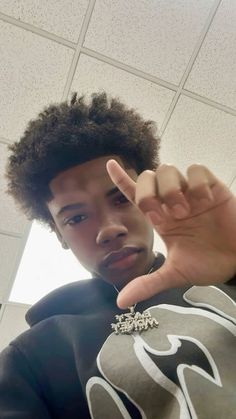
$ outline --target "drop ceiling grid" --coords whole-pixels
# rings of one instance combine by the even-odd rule
[[[166,1],[146,0],[137,3],[138,7],[132,7],[136,3],[123,0],[116,2],[97,0],[86,37],[84,46],[151,74],[178,85],[184,72],[195,45],[199,37],[213,5],[215,0],[201,0],[197,2],[193,0]]]
[[[236,81],[235,77],[236,67],[236,52],[235,48],[236,40],[236,2],[232,0],[223,0],[219,9],[209,30],[205,41],[194,64],[192,71],[188,79],[185,87],[186,89],[223,104],[229,107],[236,109]]]
[[[0,279],[1,277],[0,286],[0,302],[2,303],[6,302],[8,294],[9,289],[15,268],[18,254],[21,249],[20,244],[21,240],[15,237],[7,236],[0,234],[0,252],[1,256],[0,273]]]
[[[56,36],[74,43],[77,43],[82,25],[89,2],[88,0],[72,0],[68,1],[60,0],[55,1],[41,0],[1,0],[0,7],[0,12],[4,15],[14,18],[15,20],[31,26],[46,33],[54,34]]]
[[[54,84],[51,94],[41,98],[40,108],[50,100],[59,100],[66,97],[70,91],[71,87],[76,86],[80,87],[80,79],[78,75],[82,65],[83,56],[91,57],[104,64],[104,69],[107,64],[114,68],[114,74],[118,70],[128,73],[133,79],[137,86],[145,82],[149,82],[150,88],[153,84],[153,90],[166,89],[166,99],[169,106],[164,111],[168,117],[168,121],[165,125],[168,134],[168,129],[174,121],[174,112],[178,112],[177,106],[179,102],[178,100],[171,106],[176,91],[182,98],[184,94],[192,96],[193,103],[196,101],[210,104],[211,106],[229,113],[235,114],[235,109],[231,108],[223,103],[218,103],[207,96],[202,95],[201,89],[195,89],[194,92],[186,92],[184,84],[179,88],[181,78],[185,71],[185,80],[188,80],[188,75],[191,74],[191,66],[186,70],[186,65],[192,57],[193,69],[195,61],[198,57],[198,51],[196,51],[195,56],[191,55],[194,46],[199,42],[202,35],[201,31],[206,23],[210,13],[214,14],[216,10],[216,17],[218,13],[218,6],[224,5],[226,0],[221,2],[211,0],[198,2],[201,18],[201,26],[195,21],[195,37],[192,41],[192,47],[188,49],[188,53],[185,57],[185,64],[180,66],[175,64],[173,69],[170,64],[169,76],[166,68],[158,73],[156,73],[156,67],[146,65],[144,67],[142,62],[133,55],[136,49],[132,43],[130,50],[130,45],[123,49],[123,56],[119,51],[120,46],[118,40],[114,44],[111,48],[101,48],[102,45],[97,34],[101,35],[102,31],[105,40],[109,43],[110,39],[105,39],[107,35],[104,25],[96,31],[97,25],[101,25],[102,19],[106,15],[100,15],[109,2],[105,1],[79,1],[83,11],[80,17],[83,17],[73,33],[67,31],[59,30],[53,31],[53,21],[52,26],[43,24],[36,26],[37,22],[30,19],[23,21],[16,19],[24,19],[24,16],[19,17],[16,12],[15,5],[21,3],[26,5],[31,3],[24,1],[13,1],[6,0],[1,2],[0,7],[0,19],[8,24],[11,32],[14,32],[14,28],[19,29],[28,33],[32,32],[31,39],[39,40],[34,42],[36,47],[40,39],[60,45],[61,51],[66,51],[64,62],[67,60],[67,68],[64,72],[64,78],[60,77],[60,82],[56,83],[62,87],[59,94]],[[12,142],[16,135],[9,135],[10,141],[7,134],[0,132],[1,138],[0,143]],[[120,8],[121,13],[127,12],[127,2],[118,2],[125,7]],[[132,17],[136,14],[140,15],[140,9],[133,10],[128,10]],[[18,240],[19,247],[25,246],[25,236],[22,234],[22,241]],[[171,60],[171,49],[166,48],[162,37],[163,46],[169,55],[168,59]],[[149,55],[151,50],[155,54],[151,41],[148,37]],[[185,1],[177,0],[176,4],[179,8],[183,7]],[[117,14],[112,16],[114,25],[117,25],[118,19]],[[212,24],[209,20],[209,26],[205,27],[205,36]],[[162,16],[163,20],[162,25],[165,26],[165,15],[162,11]],[[56,62],[55,68],[59,68],[60,61]],[[173,19],[174,15],[172,10],[172,16],[168,15],[168,19]],[[153,2],[148,1],[148,5],[151,9]],[[135,31],[133,31],[133,43],[135,40]],[[9,284],[13,282],[13,278],[9,279],[8,275]],[[129,103],[129,95],[127,91],[127,103]],[[9,228],[9,236],[14,233]],[[167,37],[166,41],[170,43],[170,38]],[[188,3],[194,6],[194,2],[192,1]],[[178,16],[179,22],[181,21],[180,14]],[[37,5],[44,5],[43,1]],[[30,35],[24,35],[29,39]],[[185,46],[187,41],[183,39]],[[29,119],[25,115],[25,121]],[[167,138],[166,132],[163,137]],[[160,117],[163,123],[163,116]],[[142,24],[142,20],[139,20],[140,24]],[[155,95],[150,91],[150,95]],[[184,118],[184,113],[180,116]],[[6,8],[3,10],[2,5]],[[177,69],[175,74],[174,68]],[[83,42],[84,36],[86,40]],[[160,5],[160,2],[155,3]],[[204,47],[204,40],[203,46],[200,50]],[[91,73],[92,77],[95,75]],[[71,2],[74,4],[77,2]]]
[[[162,138],[162,145],[160,155],[161,161],[175,164],[179,169],[185,173],[188,166],[194,163],[200,163],[204,164],[226,183],[230,186],[235,175],[236,149],[235,136],[236,138],[236,117],[204,103],[196,101],[186,96],[182,95],[179,99]]]
[[[0,272],[0,304],[2,304],[2,308],[4,308],[4,305],[8,302],[9,298],[19,266],[24,250],[29,234],[31,227],[31,223],[27,223],[23,232],[21,235],[14,235],[8,232],[0,232],[0,253],[1,257]]]
[[[27,121],[38,114],[39,111],[47,102],[60,100],[67,77],[68,70],[74,53],[69,49],[63,46],[24,30],[14,25],[0,21],[1,45],[0,55],[1,61],[1,74],[0,83],[2,98],[0,103],[1,119],[1,137],[8,138],[12,141],[16,140],[22,133]],[[3,48],[4,43],[7,48]]]
[[[9,303],[5,305],[0,314],[0,351],[4,349],[4,347],[8,344],[18,335],[29,328],[25,320],[25,315],[30,306],[23,304],[15,304]]]
[[[144,118],[155,120],[160,127],[172,101],[174,96],[174,91],[171,90],[143,78],[137,76],[107,63],[103,62],[85,54],[81,54],[79,62],[74,75],[71,91],[79,91],[88,95],[96,91],[106,90],[112,96],[118,96],[132,107],[138,110],[142,114]]]
[[[152,74],[146,73],[136,68],[131,66],[126,63],[117,61],[109,56],[104,55],[98,52],[99,51],[90,50],[87,46],[81,45],[81,52],[88,55],[95,56],[100,60],[111,64],[115,67],[123,68],[125,70],[133,74],[139,75],[139,77],[148,79],[153,82],[162,85],[166,86],[166,87],[177,91],[180,86],[176,85],[165,80],[160,79]],[[69,46],[70,48],[75,49],[78,45],[51,33],[42,30],[38,27],[36,27],[31,24],[26,23],[6,15],[0,12],[0,19],[8,22],[16,26],[19,26],[27,30],[29,30],[42,37],[53,40],[65,46]],[[206,97],[202,96],[196,92],[191,92],[183,88],[179,93],[181,93],[190,96],[199,101],[202,101],[211,105],[222,109],[227,112],[235,114],[236,111],[228,106],[225,106]],[[210,14],[214,15],[215,12],[217,12],[218,7],[221,3],[221,0],[215,0],[215,2],[211,1],[208,2],[213,5],[212,9]],[[93,9],[96,0],[92,0],[89,5],[91,10]],[[71,80],[71,74],[67,82],[67,87]],[[193,58],[193,65],[197,56]],[[209,21],[209,27],[211,26],[211,21]],[[207,27],[206,30],[206,35],[209,28]],[[89,18],[92,19],[92,13]],[[68,87],[65,91],[69,91]],[[66,97],[64,93],[63,98]],[[98,0],[97,0],[96,4],[98,4]],[[189,68],[190,73],[191,68]],[[174,110],[172,108],[171,112]],[[0,6],[1,9],[1,3]]]
[[[6,304],[4,304],[7,300],[11,291],[15,276],[20,262],[27,237],[29,232],[29,225],[27,226],[28,230],[23,228],[22,223],[17,223],[14,229],[14,223],[6,223],[9,228],[9,233],[7,236],[7,232],[1,229],[0,232],[3,234],[0,234],[0,243],[4,242],[3,243],[1,254],[3,262],[1,266],[0,277],[1,277],[0,300],[3,303],[1,309],[1,317],[5,311]],[[14,30],[27,29],[28,30],[33,29],[28,25],[18,25],[18,21],[14,27],[14,22],[12,18],[6,20],[4,16],[4,21],[11,20],[5,24],[5,28],[10,22],[12,31],[10,32],[14,32]],[[32,39],[37,35],[41,35],[41,39],[50,40],[56,40],[52,35],[47,36],[46,32],[37,29],[38,34],[32,33],[31,38]],[[10,142],[14,139],[12,135],[3,131],[4,136],[1,136],[1,146],[5,145]],[[9,206],[10,214],[15,212],[15,209],[12,210],[12,202],[10,206],[9,203],[4,200],[4,208],[1,210],[7,214],[10,219],[9,212],[5,211],[5,206]],[[19,235],[19,233],[12,233],[11,229],[18,230],[21,225],[22,240],[17,239],[15,236]],[[46,97],[42,102],[41,107],[49,102],[49,98],[46,101]],[[25,33],[26,38],[30,39],[30,34],[26,32]],[[62,93],[59,98],[57,95],[57,100],[60,100],[62,97]],[[10,141],[6,140],[5,136],[12,139]],[[4,182],[4,187],[0,188],[2,193],[5,186],[6,186]],[[66,58],[65,54],[62,58],[64,62]],[[21,32],[21,36],[24,37],[24,32]],[[63,89],[66,84],[67,83],[63,82]],[[5,158],[5,153],[0,154]],[[40,44],[40,37],[38,37],[38,41]],[[37,47],[33,48],[38,52]],[[83,1],[84,5],[88,2]],[[91,0],[90,5],[94,4]],[[65,42],[65,43],[67,47],[68,42]],[[39,112],[40,108],[38,108],[37,113]],[[25,119],[29,121],[29,117]],[[10,240],[11,245],[8,244]],[[60,39],[58,43],[60,45]],[[21,74],[24,75],[24,72]],[[2,1],[1,7],[3,3]],[[8,44],[8,42],[5,43]],[[64,45],[61,46],[64,47]],[[18,49],[21,50],[21,48]],[[31,50],[31,48],[28,49]],[[11,68],[11,66],[8,67]],[[9,85],[9,83],[6,84]]]

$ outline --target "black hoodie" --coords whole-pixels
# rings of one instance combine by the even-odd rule
[[[235,286],[226,285],[220,287],[194,287],[182,290],[176,289],[163,292],[148,300],[137,305],[136,310],[140,312],[148,308],[153,318],[158,320],[160,327],[129,335],[116,335],[111,329],[111,323],[115,322],[115,315],[124,313],[116,305],[117,294],[113,287],[100,279],[94,279],[69,284],[54,291],[37,303],[28,311],[26,318],[30,328],[11,343],[0,355],[0,419],[88,419],[92,417],[98,419],[146,418],[150,419],[181,418],[225,418],[230,419],[235,417],[236,403],[235,391],[236,385],[235,300]],[[156,260],[156,268],[160,267],[164,260],[163,256],[159,255]]]

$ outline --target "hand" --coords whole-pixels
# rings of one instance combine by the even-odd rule
[[[230,191],[227,186],[218,179],[204,166],[196,164],[189,167],[187,171],[187,179],[172,165],[160,165],[156,171],[143,171],[135,183],[115,160],[108,160],[107,169],[112,180],[122,193],[150,219],[155,229],[165,243],[168,252],[166,260],[162,267],[150,275],[144,275],[133,280],[120,292],[117,303],[120,308],[125,308],[135,303],[149,298],[155,294],[169,288],[182,287],[189,285],[207,285],[226,282],[236,274],[236,198]]]

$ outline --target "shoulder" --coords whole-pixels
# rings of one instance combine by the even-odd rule
[[[81,311],[84,300],[84,296],[88,290],[92,288],[93,286],[92,280],[84,280],[67,284],[61,287],[54,290],[41,299],[35,304],[30,308],[26,314],[26,321],[31,327],[36,324],[50,317],[60,314],[67,314],[69,309],[72,315],[75,311],[77,314],[79,309]]]
[[[114,291],[111,287],[102,280],[92,278],[94,279],[83,280],[71,283],[61,287],[51,292],[29,309],[26,315],[26,321],[31,327],[40,322],[53,316],[67,314],[81,314],[90,310],[92,306],[100,304],[106,299],[111,298]]]

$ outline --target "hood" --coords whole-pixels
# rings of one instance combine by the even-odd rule
[[[29,326],[31,327],[39,322],[55,315],[70,314],[82,314],[91,311],[91,307],[97,306],[98,307],[103,305],[109,301],[115,303],[117,296],[116,290],[108,283],[99,278],[89,279],[75,282],[65,285],[53,291],[44,297],[31,307],[26,314],[26,320]],[[160,268],[166,259],[162,254],[158,253],[154,265],[156,269]]]

